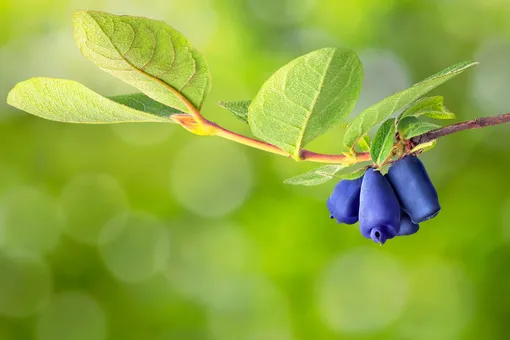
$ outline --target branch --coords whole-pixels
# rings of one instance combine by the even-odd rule
[[[447,135],[465,130],[476,129],[491,126],[502,124],[510,122],[510,113],[505,113],[507,114],[503,114],[491,117],[484,117],[451,125],[440,128],[415,137],[411,139],[413,143],[417,145],[428,142]]]
[[[226,129],[216,124],[217,123],[207,122],[215,128],[214,135],[242,144],[261,150],[272,153],[291,158],[290,154],[274,145],[245,136]]]
[[[371,160],[370,154],[369,152],[357,153],[350,155],[343,154],[341,155],[334,155],[317,153],[307,150],[302,149],[300,154],[301,160],[313,162],[323,163],[338,164],[346,164],[350,165]]]
[[[286,157],[293,158],[289,153],[276,146],[269,143],[251,138],[228,130],[206,119],[196,107],[186,98],[182,94],[178,93],[178,97],[186,106],[190,110],[190,114],[178,114],[172,115],[174,121],[193,133],[200,135],[214,135],[261,150]],[[453,133],[465,130],[481,128],[510,122],[510,113],[489,117],[485,117],[459,123],[440,128],[412,138],[411,141],[414,145],[422,144]],[[370,152],[348,154],[334,155],[317,153],[304,149],[300,151],[299,160],[323,163],[352,165],[361,162],[370,161]]]
[[[213,127],[214,131],[212,134],[226,139],[258,149],[275,154],[287,157],[292,158],[290,154],[274,145],[239,134],[226,129],[212,122],[208,122],[209,125]],[[305,161],[334,164],[353,164],[370,160],[370,153],[360,153],[353,155],[334,155],[317,153],[302,149],[300,155],[300,159]]]
[[[177,92],[175,93],[190,111],[190,114],[175,114],[171,116],[174,121],[189,131],[197,135],[210,136],[214,135],[220,137],[245,145],[261,150],[286,157],[293,158],[288,152],[272,144],[245,136],[226,129],[211,121],[207,120],[195,106],[184,96]],[[304,149],[300,151],[299,160],[323,163],[338,164],[354,164],[370,160],[370,153],[361,153],[334,155],[316,153]]]

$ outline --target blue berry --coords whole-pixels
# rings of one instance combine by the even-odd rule
[[[410,219],[409,215],[403,211],[401,211],[400,226],[400,230],[398,234],[398,236],[402,236],[414,234],[414,233],[418,232],[419,228],[419,224],[415,223]]]
[[[439,213],[440,207],[437,193],[421,161],[415,156],[408,156],[395,162],[390,168],[387,175],[390,182],[398,198],[402,208],[410,217],[413,222],[418,223],[425,221],[434,217]]]
[[[364,176],[361,188],[360,199],[359,219],[360,223],[360,230],[363,236],[381,244],[385,243],[387,239],[390,239],[398,235],[400,228],[400,206],[397,198],[390,184],[387,180],[380,172],[373,169],[368,169]]]
[[[327,206],[330,213],[330,217],[336,219],[338,223],[353,224],[358,221],[358,216],[361,186],[362,182],[362,177],[354,180],[342,180],[336,185],[333,192],[327,202]]]

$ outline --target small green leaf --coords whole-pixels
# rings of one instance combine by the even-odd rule
[[[411,117],[406,117],[401,120],[398,124],[398,131],[401,137],[405,139],[409,139],[425,133],[436,129],[440,127],[440,126],[421,120],[417,117],[409,116]]]
[[[183,103],[183,97],[192,103],[196,108],[200,108],[210,89],[210,75],[207,64],[202,55],[195,50],[181,33],[161,21],[138,17],[114,15],[102,12],[80,10],[75,13],[73,18],[76,42],[84,56],[94,62],[97,66],[138,89],[149,97],[166,105],[189,113],[190,109]]]
[[[370,141],[370,137],[367,135],[364,136],[364,137],[360,139],[357,143],[360,148],[363,152],[369,152],[370,150],[370,145],[371,145]]]
[[[218,102],[218,106],[219,106],[231,112],[237,118],[242,121],[246,123],[248,123],[248,108],[251,103],[251,100],[244,100],[246,101],[241,101],[223,102],[225,101]]]
[[[178,111],[156,102],[142,94],[114,97],[110,99],[104,97],[87,88],[81,84],[74,81],[48,78],[33,78],[17,84],[8,94],[7,103],[12,106],[43,118],[56,121],[72,123],[89,123],[93,124],[106,123],[137,122],[162,122],[173,123],[170,117],[174,113],[178,113]]]
[[[373,127],[398,111],[404,108],[436,87],[440,85],[469,68],[477,64],[476,62],[464,62],[455,65],[444,70],[407,89],[397,93],[368,108],[359,114],[349,125],[344,135],[344,145],[350,148]]]
[[[361,63],[355,53],[347,49],[335,48],[324,48],[299,57],[281,68],[266,81],[254,99],[249,108],[248,119],[254,135],[265,141],[278,146],[289,153],[297,160],[302,147],[340,122],[353,108],[359,96],[363,76]]]
[[[388,119],[381,125],[376,134],[372,143],[370,152],[372,160],[375,164],[380,165],[384,162],[391,153],[392,148],[395,135],[395,125],[396,119]]]
[[[362,177],[365,173],[367,169],[367,167],[363,167],[350,173],[338,174],[335,175],[335,178],[338,179],[353,180]]]
[[[423,115],[430,118],[443,120],[446,119],[456,119],[455,115],[447,110],[444,106],[444,98],[441,96],[435,96],[433,97],[428,97],[422,98],[416,101],[407,107],[400,116],[399,119],[410,116],[418,117]]]
[[[324,183],[332,179],[337,172],[345,167],[341,165],[326,165],[321,167],[317,168],[305,173],[288,179],[283,182],[286,184],[297,185],[312,186],[319,185]]]
[[[456,117],[456,115],[445,108],[444,109],[443,111],[430,111],[423,113],[424,116],[430,118],[440,120],[444,120],[455,119]]]
[[[351,180],[356,179],[362,176],[365,172],[367,168],[362,168],[350,173],[338,174],[339,171],[350,166],[346,165],[326,165],[321,167],[317,168],[305,173],[291,178],[284,181],[285,184],[297,185],[310,186],[314,186],[322,184],[327,182],[332,179],[340,180],[345,179]]]
[[[413,153],[421,150],[422,152],[426,152],[434,148],[437,143],[437,140],[433,140],[428,142],[420,144],[414,147],[410,152]]]

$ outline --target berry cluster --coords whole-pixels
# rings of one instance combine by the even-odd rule
[[[338,223],[353,224],[359,221],[361,234],[366,238],[370,238],[375,242],[383,244],[389,239],[399,236],[414,234],[419,230],[419,224],[434,217],[439,213],[440,209],[437,193],[421,161],[415,156],[408,156],[393,163],[386,176],[376,170],[369,168],[362,177],[354,180],[343,180],[338,183],[328,200],[327,205],[331,218],[336,219]]]

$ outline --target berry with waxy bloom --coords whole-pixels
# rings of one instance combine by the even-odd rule
[[[362,177],[354,180],[341,180],[335,187],[333,192],[327,201],[327,205],[331,218],[335,218],[338,223],[353,224],[357,222],[358,218],[360,195],[362,181]]]
[[[400,226],[400,230],[398,234],[398,236],[402,236],[414,234],[414,233],[418,232],[419,228],[419,224],[415,223],[410,219],[409,215],[403,211],[401,211]]]
[[[381,244],[385,243],[387,239],[390,239],[398,235],[400,228],[400,205],[391,185],[387,180],[380,172],[373,169],[368,169],[364,176],[361,188],[360,197],[360,207],[359,212],[360,230],[363,236]]]
[[[422,162],[415,156],[406,156],[406,157],[393,163],[388,172],[387,176],[397,196],[402,208],[410,217],[413,222],[418,223],[425,221],[434,217],[439,213],[440,207],[437,193],[428,175]]]

